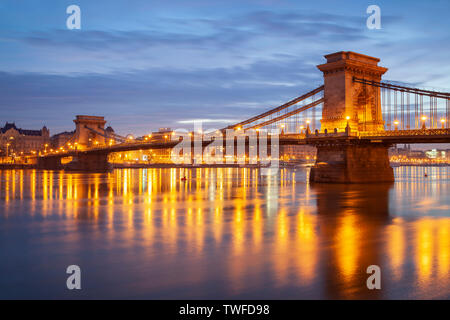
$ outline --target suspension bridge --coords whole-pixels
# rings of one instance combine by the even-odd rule
[[[317,157],[315,166],[311,169],[310,180],[314,182],[337,183],[394,182],[393,171],[389,164],[388,148],[394,144],[403,143],[450,143],[450,93],[416,88],[394,82],[382,81],[382,76],[388,69],[378,65],[380,59],[348,51],[335,53],[325,56],[327,62],[318,66],[324,77],[324,84],[277,107],[220,130],[223,133],[231,131],[244,133],[279,132],[279,145],[313,145],[317,147]],[[78,119],[74,143],[85,144],[88,136],[93,133],[104,140],[98,146],[85,150],[73,150],[62,153],[42,155],[38,159],[38,166],[44,169],[61,169],[61,157],[72,157],[80,170],[91,171],[105,170],[108,166],[107,156],[111,153],[136,150],[173,148],[180,141],[167,141],[163,142],[143,141],[127,143],[125,138],[102,130],[102,119]],[[107,139],[112,137],[120,143],[108,144]],[[212,142],[202,139],[201,144],[203,148]]]

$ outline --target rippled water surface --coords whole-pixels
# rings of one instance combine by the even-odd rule
[[[448,167],[395,167],[396,183],[389,185],[310,185],[307,180],[307,169],[282,169],[276,176],[264,176],[256,169],[125,169],[106,174],[76,174],[53,171],[20,170],[0,172],[0,298],[204,298],[208,299],[237,298],[271,299],[354,298],[450,298],[450,171]],[[73,264],[80,265],[82,272],[82,291],[66,290],[66,267]],[[380,265],[382,273],[382,290],[369,291],[366,286],[368,265]]]

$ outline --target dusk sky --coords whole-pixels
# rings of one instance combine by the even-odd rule
[[[322,84],[322,74],[315,66],[325,62],[323,55],[342,50],[354,51],[381,58],[381,64],[390,69],[383,79],[401,81],[414,86],[450,91],[450,36],[450,1],[326,1],[250,0],[246,1],[182,0],[158,1],[51,0],[43,1],[21,0],[0,0],[0,127],[7,121],[28,129],[39,129],[45,124],[53,134],[74,128],[73,120],[76,114],[101,115],[120,134],[144,134],[162,127],[191,129],[191,120],[204,119],[206,126],[219,128],[274,107]],[[66,25],[66,8],[73,3],[81,7],[81,30],[67,30]],[[382,30],[370,30],[366,27],[367,7],[373,3],[381,7]]]

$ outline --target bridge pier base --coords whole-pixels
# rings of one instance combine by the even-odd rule
[[[315,166],[311,169],[310,176],[310,181],[318,183],[371,183],[394,182],[394,177],[393,170],[389,163],[388,150],[388,146],[383,144],[369,143],[331,143],[326,145],[317,145],[317,156]]]
[[[112,166],[108,161],[108,153],[96,154],[87,154],[79,153],[78,155],[74,156],[72,161],[66,165],[65,169],[69,171],[74,171],[95,172],[107,172],[111,170]]]
[[[61,158],[59,157],[38,157],[37,160],[37,168],[43,170],[59,170],[63,169],[63,167],[61,163]]]

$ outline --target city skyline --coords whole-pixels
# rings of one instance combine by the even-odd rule
[[[0,300],[66,300],[127,299],[149,300],[152,312],[171,318],[258,318],[284,319],[300,312],[300,300],[450,300],[450,85],[448,0],[423,1],[247,0],[213,1],[89,0],[5,1],[0,1],[0,262]]]
[[[448,23],[444,18],[449,5],[446,1],[436,2],[425,17],[420,17],[426,5],[419,2],[396,2],[380,1],[382,30],[366,29],[367,4],[351,1],[344,5],[326,1],[299,4],[291,1],[250,1],[238,8],[233,1],[223,4],[197,0],[188,4],[177,1],[169,3],[136,1],[129,5],[122,1],[111,3],[78,1],[82,16],[81,30],[67,30],[65,24],[68,16],[64,10],[73,2],[66,1],[50,4],[4,1],[0,4],[1,18],[0,87],[0,122],[14,122],[22,128],[39,128],[45,125],[54,133],[73,129],[72,120],[76,114],[103,115],[118,133],[145,134],[160,127],[190,128],[193,120],[203,119],[205,126],[222,127],[271,108],[321,83],[322,76],[315,66],[323,62],[322,55],[346,48],[381,58],[384,66],[390,69],[384,78],[390,80],[408,79],[414,86],[432,88],[450,88],[445,53]]]

